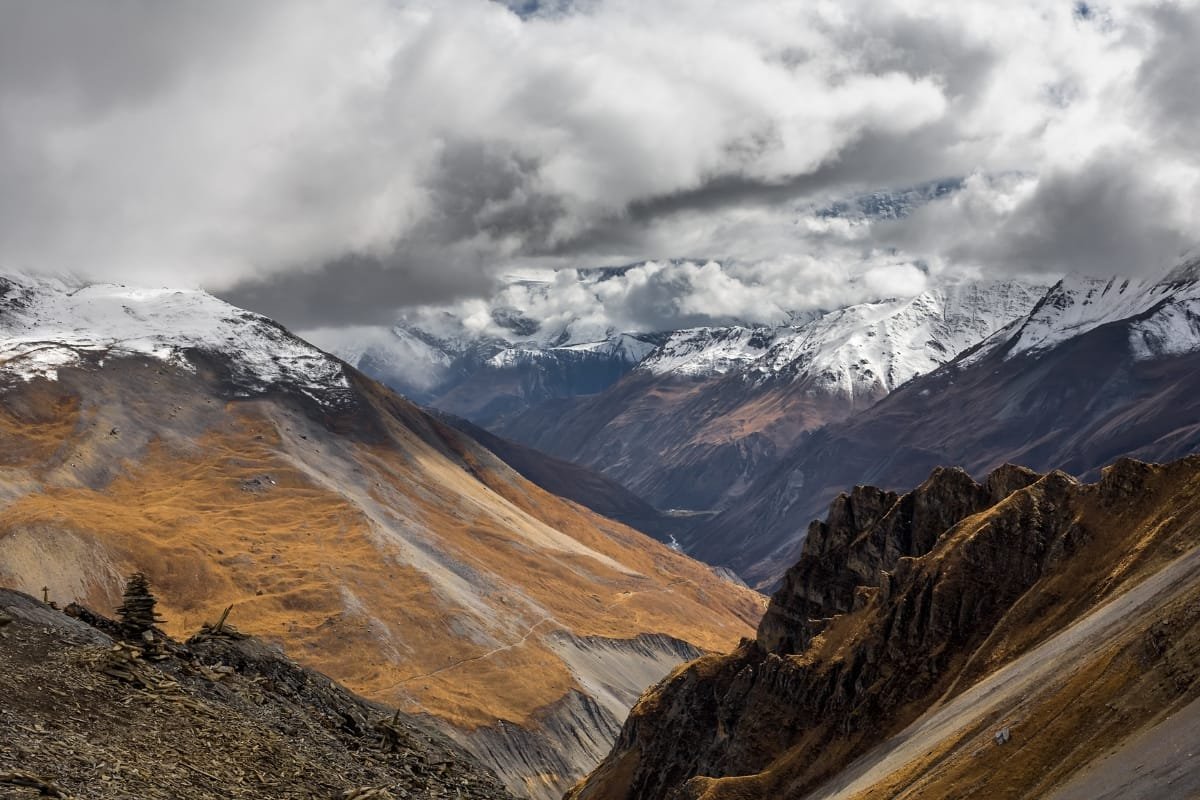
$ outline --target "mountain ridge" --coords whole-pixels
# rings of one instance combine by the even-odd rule
[[[161,588],[167,625],[190,631],[232,602],[244,630],[261,632],[301,660],[341,680],[356,691],[430,718],[504,777],[511,791],[550,798],[604,753],[623,713],[611,698],[632,704],[639,690],[677,663],[682,644],[704,650],[726,648],[749,630],[762,609],[759,597],[629,528],[550,495],[513,472],[491,452],[339,361],[292,337],[280,352],[323,381],[288,382],[285,364],[268,357],[283,329],[200,294],[102,287],[70,294],[63,284],[27,281],[16,305],[7,291],[0,312],[7,356],[0,369],[0,583],[105,610],[115,608],[123,575],[140,568]],[[587,637],[603,638],[628,667],[607,679],[609,701],[593,695],[608,667]],[[30,309],[82,309],[77,317],[39,313],[35,335],[20,337]],[[191,328],[174,324],[178,312],[205,325]],[[46,351],[58,353],[52,362],[35,360]]]
[[[780,457],[778,473],[764,477],[719,515],[689,531],[688,551],[710,562],[728,564],[754,584],[770,585],[794,559],[808,524],[844,486],[865,483],[895,489],[914,484],[937,465],[958,464],[974,475],[984,475],[1005,462],[1025,463],[1039,470],[1060,468],[1085,478],[1123,454],[1156,461],[1182,457],[1200,448],[1200,410],[1192,400],[1196,359],[1200,357],[1200,328],[1192,325],[1200,310],[1197,283],[1179,277],[1142,282],[1074,277],[1055,284],[1033,313],[1010,324],[957,359],[902,386],[862,412],[813,432]],[[1162,318],[1186,321],[1167,342],[1147,342],[1145,325]]]
[[[568,795],[573,800],[721,799],[754,796],[841,798],[948,796],[963,792],[1010,798],[1041,797],[1068,786],[1095,785],[1093,773],[1113,749],[1119,753],[1141,735],[1164,746],[1162,721],[1173,712],[1184,713],[1199,696],[1200,551],[1193,538],[1200,457],[1165,465],[1119,460],[1086,486],[1061,472],[1038,475],[1007,468],[994,478],[995,495],[955,508],[954,503],[983,488],[955,469],[935,472],[918,492],[943,516],[918,547],[903,546],[926,524],[902,511],[917,495],[855,490],[881,499],[876,511],[851,519],[837,500],[826,523],[836,539],[809,538],[784,590],[776,595],[755,639],[729,655],[705,657],[679,670],[642,696],[607,760]],[[842,589],[829,594],[818,567],[829,550],[850,561],[864,537],[885,545],[866,565],[848,608]],[[1168,781],[1200,782],[1200,769],[1176,754],[1174,772],[1154,770],[1130,780],[1147,796]]]

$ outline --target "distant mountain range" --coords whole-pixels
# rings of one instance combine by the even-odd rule
[[[843,488],[864,482],[902,489],[937,465],[960,465],[980,475],[1009,460],[1041,470],[1061,468],[1084,477],[1121,454],[1156,459],[1179,457],[1199,446],[1192,361],[1200,347],[1196,261],[1188,261],[1161,280],[1070,276],[1055,283],[995,281],[936,285],[916,297],[866,303],[823,313],[795,314],[788,324],[744,324],[629,335],[646,346],[640,361],[632,348],[606,362],[616,379],[605,388],[559,381],[554,392],[513,392],[495,365],[515,360],[507,356],[471,372],[464,382],[476,408],[495,407],[494,392],[504,394],[503,413],[462,414],[511,441],[601,472],[659,510],[678,509],[692,512],[667,530],[688,553],[713,564],[730,567],[756,586],[771,586],[798,554],[808,524]],[[464,412],[453,389],[432,403]],[[560,348],[525,345],[521,352],[540,352],[550,364]],[[527,379],[524,386],[547,386],[547,380]],[[613,352],[594,344],[589,352]]]
[[[1052,286],[1030,311],[949,363],[898,388],[873,406],[803,437],[781,456],[775,469],[762,475],[737,501],[690,533],[686,549],[702,558],[731,566],[753,582],[770,583],[797,557],[808,523],[840,492],[857,484],[869,483],[892,489],[914,484],[937,465],[959,465],[980,476],[1009,461],[1040,470],[1061,469],[1083,478],[1094,477],[1102,466],[1123,455],[1158,461],[1182,457],[1200,448],[1200,264],[1191,261],[1159,281],[1068,277]]]
[[[707,328],[676,332],[616,385],[596,395],[543,404],[494,424],[500,434],[604,472],[659,507],[712,511],[727,507],[761,476],[772,472],[779,457],[808,432],[862,411],[903,383],[940,365],[1032,308],[1043,289],[1015,282],[990,282],[933,288],[915,297],[862,304],[822,314],[803,324],[771,328]]]

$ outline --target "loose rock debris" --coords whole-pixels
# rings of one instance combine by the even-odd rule
[[[224,798],[385,800],[510,798],[497,780],[449,740],[417,720],[363,700],[319,674],[301,668],[274,649],[231,628],[225,616],[182,645],[155,632],[153,647],[142,641],[121,641],[83,619],[104,620],[82,608],[72,617],[22,594],[0,590],[0,612],[10,618],[0,649],[0,800],[50,797],[77,800],[191,800]]]

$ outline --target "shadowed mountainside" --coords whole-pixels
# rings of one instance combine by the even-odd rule
[[[1175,750],[1169,737],[1196,727],[1195,703],[1200,696],[1200,550],[1195,534],[1200,515],[1200,457],[1161,466],[1125,459],[1106,469],[1098,482],[1084,485],[1060,472],[1040,476],[1008,466],[978,485],[958,470],[940,470],[904,497],[864,488],[836,500],[826,523],[818,523],[760,626],[758,637],[728,656],[708,656],[678,670],[640,699],[607,760],[569,795],[576,800],[784,797],[839,798],[961,797],[1032,798],[1087,790],[1114,760],[1157,751],[1151,771],[1127,778],[1125,797],[1183,797],[1200,784],[1200,763]],[[848,570],[856,577],[830,586],[823,577]]]

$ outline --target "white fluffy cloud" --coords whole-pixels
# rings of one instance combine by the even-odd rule
[[[397,306],[489,292],[494,276],[517,269],[699,256],[690,269],[622,284],[630,319],[675,302],[677,314],[697,320],[835,297],[849,279],[887,291],[920,286],[926,269],[997,272],[1154,268],[1195,243],[1200,157],[1187,135],[1197,124],[1194,83],[1200,8],[1194,0],[1131,0],[1110,6],[1042,0],[781,1],[607,0],[496,3],[483,0],[275,0],[161,3],[157,0],[41,0],[0,5],[0,268],[76,272],[88,277],[204,285],[300,324],[386,317]],[[835,220],[813,213],[833,200],[948,177],[967,177],[963,189],[900,220]],[[704,264],[708,257],[739,262],[740,277]]]

